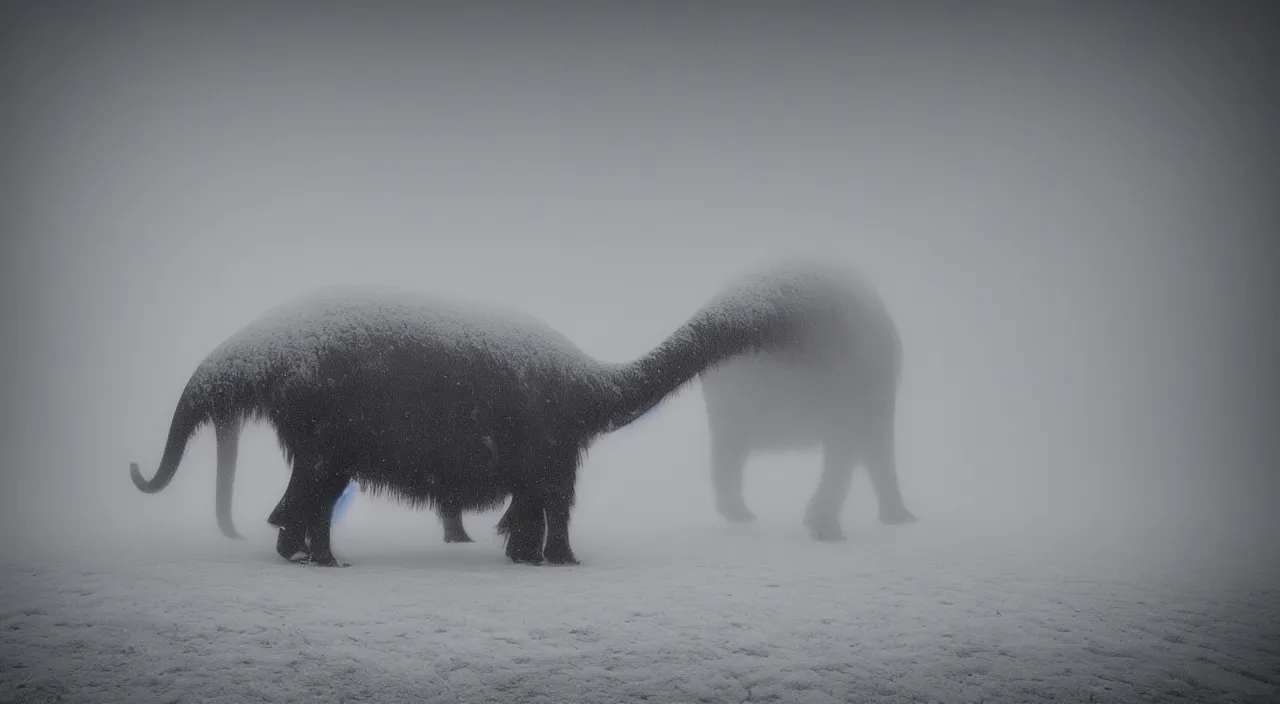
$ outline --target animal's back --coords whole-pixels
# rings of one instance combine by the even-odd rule
[[[191,379],[194,390],[207,396],[247,397],[284,389],[321,387],[328,381],[321,376],[336,363],[368,368],[384,363],[389,356],[420,355],[428,362],[444,356],[462,356],[481,366],[498,367],[514,371],[547,368],[569,373],[588,372],[591,362],[567,339],[534,318],[503,308],[409,294],[390,289],[367,287],[330,287],[275,307],[229,338],[203,361]]]
[[[462,507],[487,507],[506,494],[512,460],[525,450],[517,440],[525,430],[534,400],[576,392],[575,379],[592,379],[592,362],[567,339],[534,318],[505,308],[409,294],[389,289],[338,287],[324,289],[271,309],[216,348],[199,367],[188,385],[225,415],[265,417],[273,424],[288,457],[320,450],[375,492],[386,490],[414,502],[445,495]]]

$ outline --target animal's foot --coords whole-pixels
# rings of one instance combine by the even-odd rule
[[[338,561],[332,554],[324,555],[320,555],[312,554],[299,563],[310,566],[333,567],[346,568],[351,564]]]
[[[444,536],[444,542],[449,543],[471,543],[475,541],[465,532],[455,533],[446,532]]]
[[[340,562],[336,560],[329,562],[316,561],[316,560],[308,558],[293,560],[292,562],[305,566],[318,567],[329,567],[346,568],[351,567],[349,563]]]
[[[879,519],[882,524],[889,525],[904,525],[917,522],[918,520],[911,512],[904,507],[894,509],[884,510],[880,512]]]
[[[813,540],[821,542],[829,542],[833,543],[846,541],[847,538],[839,527],[824,527],[820,528],[810,528],[810,535]]]
[[[818,520],[806,520],[805,524],[809,531],[810,536],[813,540],[821,542],[843,542],[847,539],[841,527],[837,521],[817,519]]]
[[[516,564],[520,564],[541,565],[544,560],[541,548],[533,547],[523,548],[519,547],[513,548],[509,546],[506,552],[509,559]]]
[[[278,533],[276,550],[278,554],[287,560],[296,561],[301,557],[309,559],[310,555],[306,543],[306,535],[304,530],[300,530],[282,527]]]
[[[736,506],[723,506],[719,507],[719,513],[727,520],[733,523],[750,523],[757,520],[757,516],[753,513],[744,505],[738,505]]]
[[[550,548],[545,551],[545,558],[548,563],[558,565],[579,565],[580,561],[576,558],[570,549],[566,547],[562,549],[552,549]]]

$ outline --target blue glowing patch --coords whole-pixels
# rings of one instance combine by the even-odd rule
[[[349,482],[334,504],[332,515],[331,522],[336,522],[350,501],[355,492],[356,482]]]

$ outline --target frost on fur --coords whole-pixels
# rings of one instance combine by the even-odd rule
[[[215,349],[194,372],[178,403],[159,472],[148,482],[132,467],[133,482],[143,491],[158,492],[172,479],[188,438],[202,422],[233,429],[246,418],[260,418],[272,424],[292,469],[290,484],[270,520],[292,537],[277,549],[293,551],[305,533],[316,562],[335,563],[328,547],[329,513],[338,494],[354,478],[364,489],[449,513],[492,508],[512,498],[503,522],[508,555],[517,562],[575,563],[567,533],[578,467],[592,439],[632,422],[702,373],[737,356],[811,349],[844,311],[832,298],[841,280],[815,267],[787,267],[742,278],[702,308],[655,349],[627,364],[606,364],[588,357],[564,337],[535,319],[500,308],[373,288],[329,288],[269,311]],[[219,518],[225,533],[230,525],[230,476],[234,471],[234,432],[219,444]]]

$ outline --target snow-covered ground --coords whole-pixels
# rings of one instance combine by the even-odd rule
[[[248,540],[155,536],[122,548],[88,535],[80,547],[8,553],[0,573],[0,700],[90,702],[597,702],[644,701],[730,702],[927,701],[1265,702],[1280,699],[1280,570],[1242,545],[1215,551],[1188,541],[1188,559],[1175,547],[1138,550],[1134,540],[1070,540],[1070,531],[1010,531],[943,518],[894,529],[865,518],[849,520],[850,541],[838,544],[811,543],[797,524],[778,517],[737,528],[709,519],[639,531],[588,520],[573,529],[581,567],[532,567],[507,564],[487,515],[466,517],[475,545],[445,545],[431,515],[418,513],[397,527],[335,529],[335,549],[350,569],[306,568],[278,560],[267,527],[247,525]]]
[[[79,4],[89,12],[5,12],[6,152],[23,178],[6,180],[0,314],[0,702],[253,702],[1000,701],[1280,701],[1280,566],[1273,394],[1274,342],[1271,193],[1261,188],[1273,85],[1259,68],[1270,17],[1162,11],[1153,23],[1119,2],[1068,15],[1031,3],[959,12],[792,14],[784,5],[685,3],[692,13],[574,13],[572,18],[424,8],[408,12],[244,13],[219,3]],[[279,560],[266,519],[289,475],[273,435],[259,426],[242,436],[234,511],[246,541],[222,539],[213,518],[214,440],[206,429],[163,494],[142,495],[126,477],[130,461],[153,477],[181,391],[202,358],[269,307],[324,286],[373,284],[513,306],[541,319],[600,361],[628,362],[654,348],[731,279],[777,259],[809,256],[866,273],[900,325],[906,366],[895,426],[903,495],[920,524],[879,526],[860,471],[840,544],[814,544],[799,525],[820,464],[816,456],[752,474],[746,489],[758,525],[726,526],[712,512],[705,408],[692,391],[595,445],[583,469],[571,535],[580,567],[509,565],[492,531],[497,514],[465,516],[476,545],[445,545],[434,517],[359,497],[335,531],[334,550],[350,569],[305,568]]]

